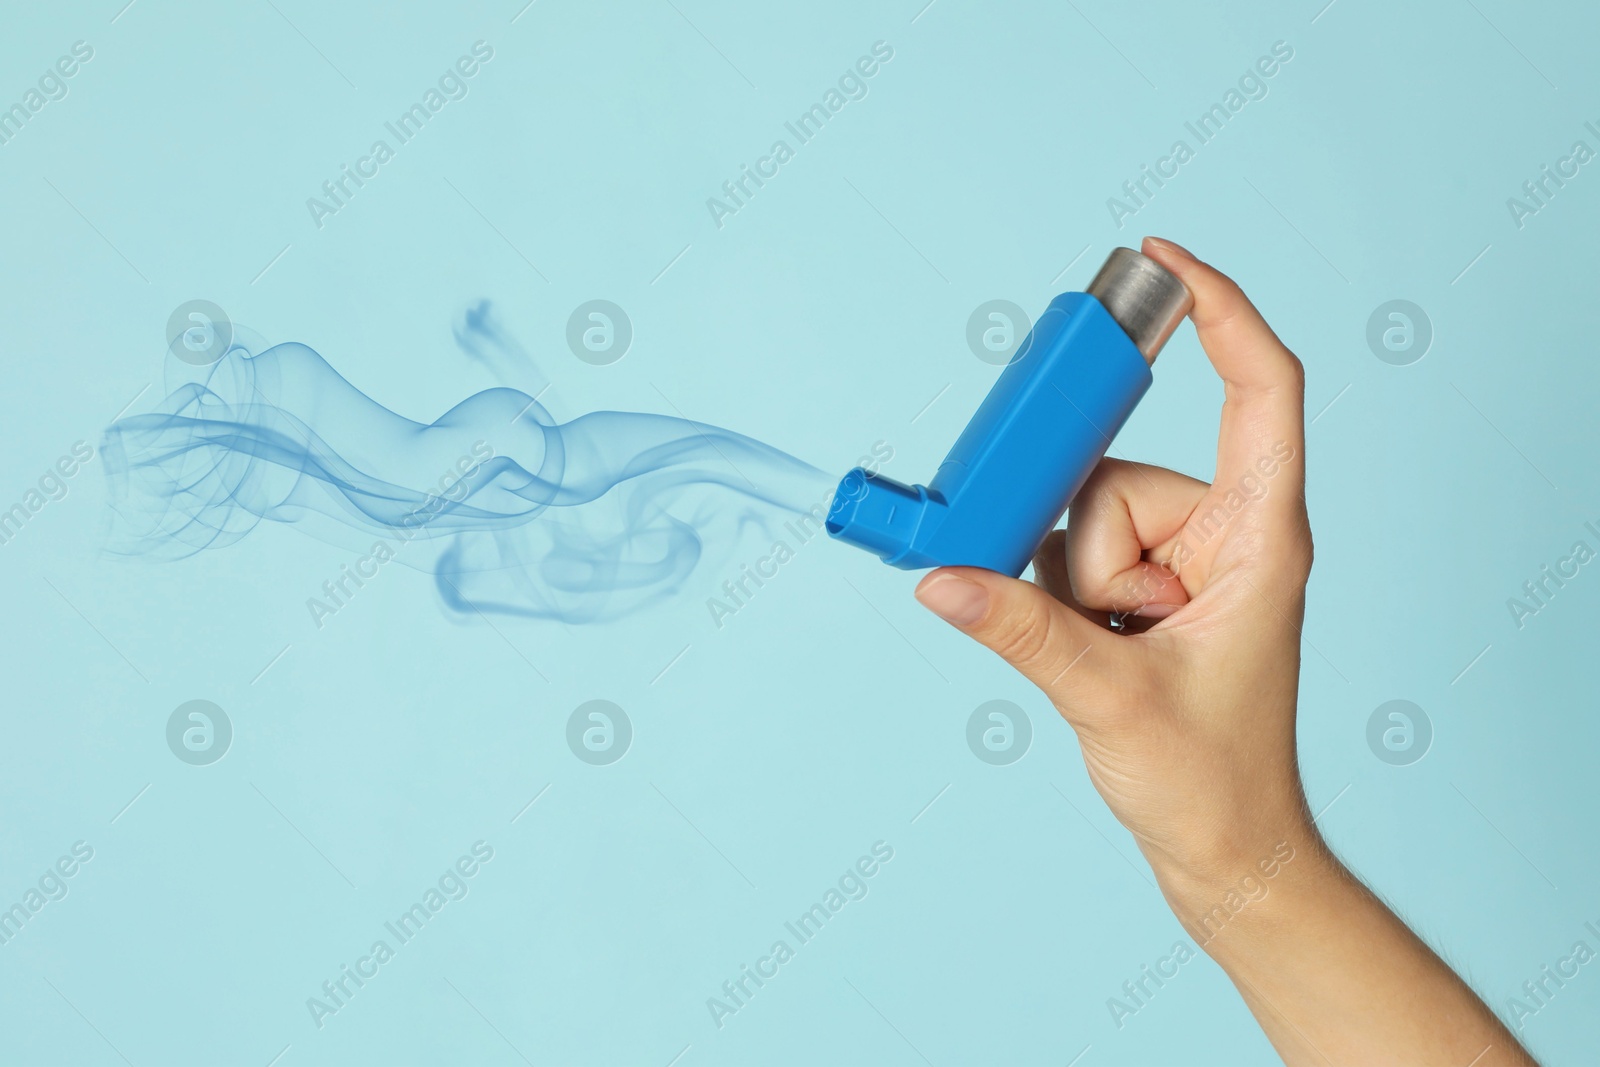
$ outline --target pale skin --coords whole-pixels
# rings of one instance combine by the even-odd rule
[[[1311,817],[1297,767],[1295,725],[1305,591],[1314,551],[1304,498],[1304,370],[1233,281],[1171,242],[1146,239],[1142,251],[1182,279],[1196,299],[1190,318],[1225,390],[1214,484],[1160,468],[1106,459],[1071,504],[1067,531],[1052,533],[1035,561],[1035,584],[972,568],[940,568],[921,581],[916,595],[924,605],[999,655],[1040,688],[1076,732],[1090,779],[1144,854],[1170,907],[1200,945],[1227,973],[1287,1065],[1522,1065],[1535,1061],[1469,987],[1330,852]],[[1237,909],[1214,910],[1248,877],[1266,890]]]

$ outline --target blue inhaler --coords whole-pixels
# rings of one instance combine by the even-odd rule
[[[857,467],[844,476],[835,493],[825,525],[830,535],[874,553],[890,565],[907,570],[964,564],[1019,577],[1097,464],[1152,382],[1150,364],[1194,302],[1179,279],[1150,259],[1128,248],[1115,249],[1085,292],[1058,295],[1036,323],[927,486],[908,486]]]

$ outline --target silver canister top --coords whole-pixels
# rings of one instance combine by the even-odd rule
[[[1153,260],[1132,249],[1120,247],[1114,249],[1087,289],[1087,293],[1097,298],[1151,364],[1193,304],[1193,298],[1181,281]]]

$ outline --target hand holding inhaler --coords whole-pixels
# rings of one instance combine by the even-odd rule
[[[1077,733],[1090,780],[1145,854],[1168,903],[1194,940],[1227,971],[1279,1052],[1288,1063],[1533,1063],[1474,992],[1328,851],[1308,810],[1297,767],[1295,722],[1305,589],[1314,555],[1304,496],[1304,370],[1234,282],[1172,243],[1146,239],[1142,251],[1193,296],[1190,319],[1225,389],[1214,483],[1142,464],[1106,459],[1069,491],[1068,529],[1048,533],[1033,560],[1036,585],[1015,579],[1014,532],[987,542],[978,523],[955,540],[869,528],[872,549],[934,556],[910,567],[957,561],[924,577],[915,593],[922,604],[1005,659],[1042,690]],[[1120,424],[1103,428],[1097,460]],[[834,515],[847,528],[855,516],[846,507]],[[877,515],[904,512],[905,500]]]

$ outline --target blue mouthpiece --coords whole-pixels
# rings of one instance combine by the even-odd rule
[[[1129,249],[1116,249],[1086,291],[1058,295],[1036,323],[927,486],[909,486],[858,467],[845,475],[836,489],[825,525],[830,536],[872,552],[889,564],[906,570],[963,564],[1020,576],[1153,381],[1149,365],[1193,303],[1184,285],[1157,263]]]

